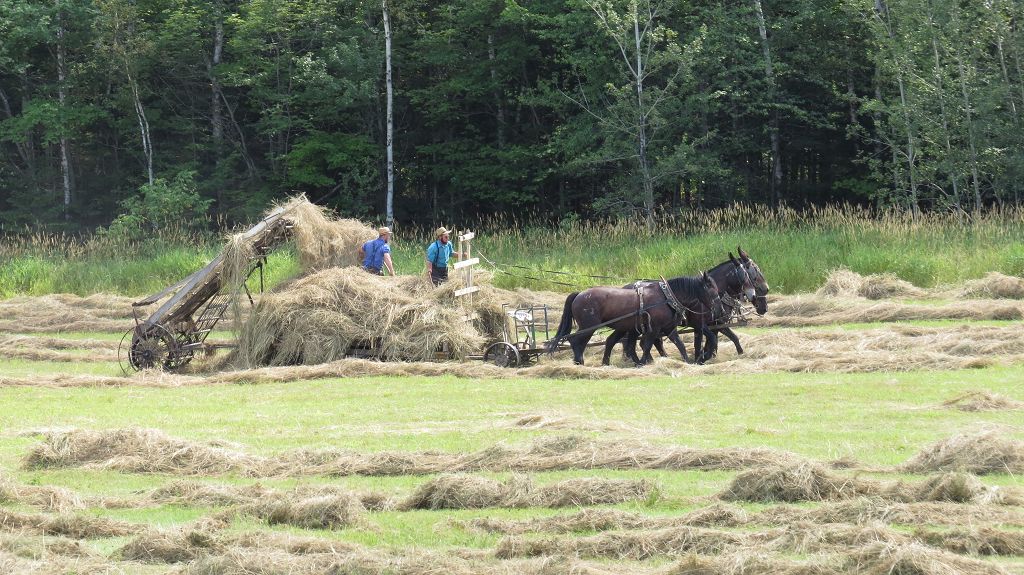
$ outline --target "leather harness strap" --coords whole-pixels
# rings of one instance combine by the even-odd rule
[[[666,303],[678,317],[684,317],[687,310],[677,299],[671,289],[668,285],[667,281],[662,278],[662,280],[658,282],[658,284],[666,299]]]

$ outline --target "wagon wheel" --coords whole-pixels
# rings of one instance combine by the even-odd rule
[[[520,354],[516,347],[506,342],[498,342],[489,346],[485,351],[484,358],[484,362],[491,362],[500,367],[515,367],[519,365],[521,359]]]
[[[119,360],[126,355],[126,364],[135,370],[154,368],[171,369],[183,366],[193,358],[191,350],[185,353],[181,352],[179,341],[165,327],[158,325],[150,325],[131,330],[125,334],[119,347]],[[125,348],[129,332],[131,336],[130,344]],[[122,362],[122,370],[128,371]]]

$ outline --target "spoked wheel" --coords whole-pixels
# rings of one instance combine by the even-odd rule
[[[519,352],[514,345],[504,342],[497,342],[488,347],[485,352],[484,357],[484,362],[491,362],[495,365],[501,367],[515,367],[519,365],[521,361],[521,357]]]
[[[150,369],[154,368],[170,370],[184,365],[191,361],[193,353],[190,349],[183,352],[176,337],[161,325],[138,326],[126,333],[119,347],[119,361],[123,371],[128,374],[128,367],[134,370]]]

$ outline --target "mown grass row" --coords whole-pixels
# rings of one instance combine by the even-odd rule
[[[889,272],[924,288],[981,276],[990,271],[1024,276],[1024,209],[996,211],[974,217],[952,214],[931,214],[914,219],[902,213],[878,214],[852,208],[829,208],[805,211],[767,210],[739,206],[731,208],[662,218],[652,231],[639,221],[569,222],[547,227],[523,225],[507,218],[496,218],[476,225],[475,253],[498,265],[495,281],[500,286],[564,291],[596,284],[613,284],[636,278],[694,274],[726,259],[740,245],[758,261],[775,291],[786,293],[810,291],[818,286],[830,270],[843,266],[863,274]],[[215,258],[220,245],[219,236],[164,237],[126,245],[88,239],[37,235],[4,239],[0,249],[0,297],[66,292],[83,295],[99,292],[138,295],[157,291]],[[393,245],[395,262],[400,273],[423,273],[423,251],[430,240],[427,230],[397,227]],[[280,250],[271,257],[267,280],[272,284],[297,272],[296,260],[290,250]],[[545,273],[537,270],[565,271],[571,275]]]

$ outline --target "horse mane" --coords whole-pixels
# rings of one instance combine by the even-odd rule
[[[709,275],[712,272],[716,272],[725,267],[729,265],[734,265],[731,260],[727,260],[709,269],[708,271]]]
[[[704,295],[705,289],[701,276],[681,276],[672,278],[667,280],[668,285],[672,290],[676,297],[681,299],[680,294],[689,300],[700,300]]]

